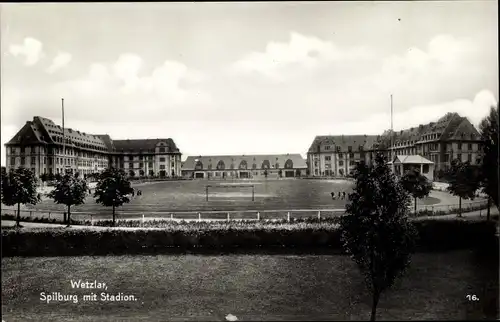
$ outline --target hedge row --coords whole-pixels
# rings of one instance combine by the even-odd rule
[[[2,246],[3,256],[58,256],[140,254],[160,254],[192,252],[201,253],[264,252],[278,252],[287,253],[291,250],[313,252],[322,251],[338,253],[342,251],[339,229],[336,223],[324,222],[280,223],[248,223],[238,222],[212,223],[191,223],[180,225],[173,224],[166,228],[158,229],[137,229],[133,230],[119,229],[42,229],[24,230],[10,229],[2,231]],[[498,250],[498,239],[495,235],[496,227],[494,222],[472,222],[457,220],[436,221],[428,220],[414,223],[419,233],[417,251],[441,251],[459,249],[472,249],[479,248],[491,250]]]

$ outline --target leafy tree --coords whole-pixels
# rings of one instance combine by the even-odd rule
[[[127,179],[124,171],[114,168],[110,168],[101,173],[95,189],[94,198],[96,198],[96,202],[108,207],[112,207],[113,221],[113,226],[115,223],[115,208],[121,206],[126,203],[130,202],[129,194],[133,192],[130,181]]]
[[[480,188],[480,178],[475,167],[471,166],[469,162],[462,162],[457,159],[452,161],[451,167],[448,172],[449,178],[449,185],[446,189],[452,194],[459,197],[459,212],[458,216],[461,216],[462,211],[461,206],[462,199],[467,199],[474,200],[476,191]]]
[[[47,181],[53,181],[54,179],[54,174],[51,172],[50,171],[47,177]]]
[[[483,149],[484,155],[481,164],[481,181],[482,191],[489,196],[488,201],[488,205],[492,199],[492,201],[499,209],[498,178],[498,173],[500,165],[498,164],[499,142],[499,116],[498,103],[497,106],[490,109],[490,113],[480,123],[479,128],[483,142]],[[488,208],[488,220],[489,218],[489,207]]]
[[[36,205],[40,200],[37,190],[37,179],[34,173],[25,168],[18,168],[16,169],[11,169],[8,173],[2,169],[1,176],[2,190],[1,188],[2,203],[8,206],[13,206],[17,204],[17,211],[16,226],[20,228],[20,204],[29,204]]]
[[[403,187],[414,199],[414,211],[416,216],[417,210],[417,198],[420,199],[428,196],[432,189],[432,184],[424,175],[420,174],[419,170],[413,169],[405,173],[401,179],[401,183]]]
[[[145,172],[144,174],[144,170],[140,169],[139,172],[139,174],[141,177],[144,176]]]
[[[342,216],[340,222],[341,237],[344,249],[357,264],[364,277],[372,296],[371,321],[375,320],[377,307],[381,293],[393,285],[397,277],[401,276],[410,263],[411,255],[415,247],[416,230],[408,219],[409,196],[389,168],[383,155],[377,154],[374,164],[368,165],[364,162],[360,162],[354,170],[355,186],[354,190],[349,196],[349,202],[346,206],[346,215]]]
[[[62,175],[60,173],[56,173],[54,176],[54,180],[59,181],[62,179]]]
[[[62,204],[67,206],[67,226],[69,227],[71,223],[71,206],[82,205],[85,201],[85,199],[88,189],[86,181],[70,174],[66,174],[58,180],[56,180],[56,184],[54,189],[50,192],[48,196],[53,199],[55,203]]]

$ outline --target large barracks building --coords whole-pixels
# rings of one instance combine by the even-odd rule
[[[101,135],[91,134],[68,128],[64,130],[64,137],[62,127],[55,124],[51,119],[35,116],[32,121],[28,121],[6,145],[6,169],[22,167],[30,169],[38,176],[44,173],[48,174],[77,173],[84,175],[99,172],[110,166],[122,169],[130,176],[158,176],[169,177],[181,175],[181,153],[172,139],[112,140],[109,135]]]

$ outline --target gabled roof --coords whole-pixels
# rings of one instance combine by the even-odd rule
[[[113,152],[123,152],[138,153],[142,151],[146,152],[148,150],[154,149],[158,143],[163,142],[168,152],[173,152],[178,153],[180,152],[172,139],[156,139],[134,140],[112,140],[108,134],[100,135],[91,134],[68,128],[64,128],[64,136],[67,141],[68,146],[73,144],[79,146],[91,147],[99,150]],[[14,144],[24,144],[49,143],[63,142],[63,131],[61,126],[57,125],[50,119],[38,116],[34,116],[33,121],[28,121],[23,128],[5,145]]]
[[[419,155],[399,155],[394,158],[394,161],[389,163],[390,164],[394,163],[395,164],[433,164],[435,163]]]
[[[163,143],[167,149],[167,152],[173,152],[177,153],[180,152],[171,138],[166,139],[143,139],[121,140],[113,140],[114,146],[117,152],[124,152],[131,151],[135,152],[151,150],[156,149],[157,145]]]
[[[478,132],[466,117],[462,117],[458,113],[448,113],[442,117],[436,122],[431,122],[426,124],[422,124],[417,127],[412,127],[412,128],[394,132],[393,140],[393,144],[411,141],[415,143],[419,141],[423,141],[426,135],[435,134],[435,140],[467,139],[472,140],[479,140],[480,137]],[[390,143],[390,136],[391,132],[389,129],[382,134],[380,141],[386,143]],[[457,137],[455,133],[461,133],[465,133],[465,138]]]
[[[27,121],[26,123],[10,141],[9,141],[4,145],[14,145],[21,144],[25,145],[45,143],[43,135],[33,122]]]
[[[465,116],[458,121],[451,125],[447,131],[442,137],[451,140],[481,140],[481,137],[478,131]]]
[[[278,162],[279,168],[283,168],[288,159],[293,163],[293,168],[301,168],[303,169],[308,168],[306,162],[300,154],[278,154],[276,155],[233,155],[211,156],[189,156],[183,164],[183,170],[194,170],[197,161],[201,162],[204,170],[209,169],[210,163],[212,170],[216,170],[219,162],[223,162],[226,170],[231,170],[231,164],[234,170],[238,169],[241,162],[246,160],[247,169],[251,170],[254,164],[256,165],[256,169],[262,169],[263,162],[267,160],[269,163],[269,168],[274,169]]]
[[[313,153],[317,153],[318,151],[325,152],[336,152],[336,147],[340,147],[342,152],[347,152],[350,145],[352,148],[352,152],[359,152],[359,146],[362,146],[365,151],[372,149],[374,145],[377,141],[379,136],[373,135],[340,135],[338,136],[316,136],[311,145],[308,152]],[[328,150],[325,150],[323,146],[329,145],[332,147]]]

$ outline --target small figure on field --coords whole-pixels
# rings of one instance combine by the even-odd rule
[[[346,199],[346,193],[344,190],[343,195],[343,199],[342,197],[343,200]]]

